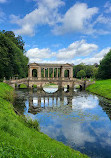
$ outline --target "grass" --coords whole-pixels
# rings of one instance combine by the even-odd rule
[[[0,83],[0,158],[49,158],[87,158],[87,156],[82,154],[78,151],[76,151],[67,146],[66,146],[62,143],[52,139],[46,135],[38,131],[38,124],[35,120],[35,122],[29,119],[24,119],[20,116],[15,113],[13,109],[13,105],[12,105],[14,93],[12,88],[4,83]]]
[[[33,85],[33,88],[37,88],[37,85]]]
[[[21,84],[20,87],[22,89],[24,89],[28,87],[24,84]]]
[[[90,91],[91,92],[104,97],[108,99],[111,99],[111,79],[107,79],[109,80],[104,80],[96,81],[95,84],[93,84],[86,88],[86,90]]]
[[[44,85],[44,88],[50,88],[48,87],[53,88],[58,88],[58,85],[57,85],[53,83],[49,83],[49,84]]]

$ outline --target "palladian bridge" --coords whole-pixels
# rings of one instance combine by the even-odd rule
[[[43,86],[50,83],[58,85],[58,89],[65,89],[63,88],[67,86],[67,89],[73,89],[74,87],[74,85],[80,85],[81,90],[83,88],[84,88],[90,84],[92,84],[93,83],[85,80],[81,80],[74,78],[73,77],[73,65],[71,64],[65,63],[67,64],[56,64],[36,63],[32,63],[28,65],[28,78],[19,79],[15,78],[13,78],[7,81],[8,80],[4,80],[4,82],[9,84],[10,85],[15,88],[16,87],[20,87],[21,84],[25,84],[28,88],[33,88],[34,85],[38,86],[37,87],[37,89],[43,89]]]

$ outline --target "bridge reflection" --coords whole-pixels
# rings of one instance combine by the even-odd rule
[[[75,94],[75,92],[73,91],[66,91],[68,92],[62,91],[58,91],[54,93],[50,93],[50,94],[43,91],[29,91],[29,95],[27,96],[29,96],[28,101],[29,102],[28,113],[36,114],[40,112],[45,109],[45,110],[49,111],[54,110],[52,111],[60,110],[63,106],[64,110],[68,105],[68,108],[72,109],[72,103],[73,97]]]

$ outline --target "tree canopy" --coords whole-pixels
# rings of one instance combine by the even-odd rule
[[[98,64],[95,63],[94,65],[85,65],[84,63],[80,63],[82,64],[76,65],[73,67],[73,73],[75,78],[80,78],[78,76],[78,72],[82,70],[84,70],[85,73],[87,78],[93,77],[94,79],[98,71]]]
[[[100,62],[100,66],[99,66],[97,78],[104,79],[110,79],[111,77],[111,49],[104,57]]]
[[[26,57],[24,53],[25,51],[23,47],[24,45],[24,43],[21,36],[15,37],[14,33],[11,31],[1,31],[0,34],[0,79],[3,79],[5,77],[7,79],[11,78],[9,77],[13,77],[18,74],[19,78],[25,77],[27,76],[28,68],[27,63],[28,65],[28,58]]]
[[[86,74],[84,70],[80,70],[77,74],[77,77],[79,78],[83,78],[87,75]]]

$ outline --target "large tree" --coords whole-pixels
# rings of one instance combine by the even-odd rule
[[[104,57],[100,62],[100,66],[99,66],[97,78],[104,79],[110,79],[111,77],[111,49]]]
[[[27,66],[28,62],[28,58],[24,55],[24,51],[22,47],[21,48],[22,42],[22,40],[19,44],[19,39],[17,43],[17,40],[13,32],[12,31],[8,32],[2,31],[4,32],[0,32],[0,79],[3,79],[5,76],[7,80],[8,79],[11,77],[15,77],[13,76],[17,75],[20,77],[18,78],[26,77],[27,75],[28,68]],[[15,37],[15,42],[14,40]]]

